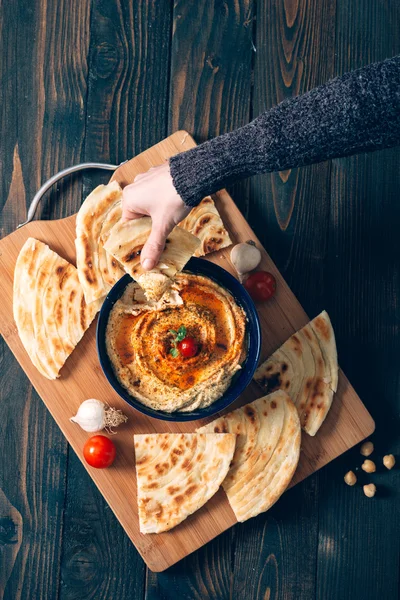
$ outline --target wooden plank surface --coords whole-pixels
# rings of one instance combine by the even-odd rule
[[[136,486],[132,440],[133,434],[157,431],[192,431],[201,423],[166,423],[145,417],[126,405],[110,388],[98,364],[94,323],[64,367],[61,377],[56,381],[50,381],[42,377],[32,364],[20,341],[12,316],[12,288],[14,265],[20,249],[27,237],[34,237],[48,244],[54,250],[71,262],[75,262],[75,216],[57,221],[36,221],[15,232],[0,242],[0,268],[3,285],[0,291],[0,301],[3,308],[0,320],[0,331],[72,446],[82,460],[82,448],[87,435],[68,420],[85,397],[94,397],[105,400],[123,410],[129,417],[129,423],[122,428],[116,440],[119,455],[114,466],[107,470],[96,470],[84,465],[151,570],[162,571],[209,541],[237,522],[222,490],[201,510],[170,532],[156,536],[140,535],[138,528]],[[322,429],[316,437],[303,436],[300,462],[291,485],[300,481],[373,432],[374,423],[344,375],[340,373],[336,398]],[[277,294],[271,302],[259,305],[258,310],[263,334],[261,360],[267,357],[293,333],[307,322],[308,318],[264,250],[261,267],[275,274],[277,281]],[[196,145],[187,132],[179,131],[118,168],[112,178],[125,185],[133,181],[136,175],[162,163],[172,155]],[[260,246],[258,241],[228,194],[223,191],[218,194],[217,205],[230,234],[236,242],[252,239]],[[229,248],[210,255],[209,259],[233,273],[233,268],[229,260]],[[237,401],[236,406],[255,399],[263,394],[256,384],[252,383]]]
[[[170,128],[187,128],[199,141],[241,125],[260,110],[266,84],[272,90],[264,107],[275,105],[274,81],[286,96],[296,92],[285,84],[289,63],[302,69],[301,91],[352,68],[399,53],[399,3],[386,0],[324,3],[280,0],[201,2],[202,11],[177,1],[169,32],[164,17],[173,3],[140,2],[144,9],[124,0],[106,4],[103,0],[63,3],[56,8],[49,2],[19,0],[2,4],[0,70],[2,89],[0,163],[0,235],[12,232],[25,215],[26,207],[40,183],[55,171],[82,158],[82,139],[87,160],[121,161],[131,154],[129,148],[139,152],[163,137],[166,125],[159,102],[169,100],[160,69],[174,86],[174,65],[184,62],[184,52],[196,45],[185,65],[187,79],[181,96],[170,95]],[[34,597],[69,598],[141,598],[144,587],[148,598],[270,598],[306,600],[313,598],[398,599],[400,517],[396,508],[399,470],[377,473],[378,496],[370,502],[359,488],[348,488],[341,483],[344,472],[360,464],[358,450],[351,451],[285,494],[277,505],[251,523],[230,530],[163,574],[144,573],[133,547],[73,452],[66,461],[55,439],[65,440],[4,342],[0,339],[1,398],[0,405],[0,486],[9,501],[2,499],[0,587],[7,599]],[[334,319],[341,362],[378,423],[373,439],[378,448],[377,463],[385,452],[399,453],[398,422],[400,338],[398,334],[399,312],[398,232],[400,224],[398,196],[398,148],[363,158],[333,161],[342,182],[326,191],[325,178],[317,176],[322,165],[300,170],[301,186],[275,198],[270,189],[271,174],[234,186],[233,196],[310,315],[327,305]],[[66,216],[77,210],[82,200],[80,174],[61,183],[43,200],[42,218]],[[130,110],[145,72],[147,93],[134,111]],[[86,193],[103,178],[89,172],[84,178]],[[77,98],[77,81],[82,92],[73,112],[64,111],[66,99]],[[280,225],[292,201],[295,216],[286,229]],[[4,206],[12,184],[19,201]],[[51,472],[53,485],[45,490],[40,476]],[[171,56],[169,42],[177,33],[179,42]],[[125,68],[115,70],[108,49]],[[214,82],[219,88],[218,101],[209,94]],[[46,555],[51,557],[51,569],[42,568]],[[119,112],[118,98],[130,97]],[[214,70],[204,62],[212,54]],[[302,193],[310,175],[314,184]],[[83,117],[83,131],[74,124]],[[58,547],[62,538],[61,571]],[[196,105],[196,118],[191,116],[191,105]],[[123,87],[129,71],[130,88]],[[251,36],[257,51],[249,50]],[[101,69],[97,68],[98,51],[101,55]],[[63,485],[55,486],[57,472]],[[17,142],[19,161],[13,158]],[[98,117],[91,124],[94,106]],[[66,476],[69,495],[64,495]],[[64,520],[64,505],[70,516]]]

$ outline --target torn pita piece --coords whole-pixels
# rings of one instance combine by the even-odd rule
[[[47,245],[33,238],[28,238],[21,250],[17,259],[14,274],[13,307],[14,317],[20,338],[33,364],[48,380],[57,378],[63,365],[76,346],[91,323],[99,308],[99,302],[87,304],[78,278],[77,269],[50,249]]]
[[[267,510],[278,500],[289,484],[297,467],[300,452],[301,430],[298,415],[295,407],[287,394],[281,390],[270,395],[260,398],[196,430],[202,433],[237,433],[236,450],[227,476],[222,485],[238,521],[242,522]]]
[[[210,196],[207,196],[195,207],[191,211],[188,216],[178,225],[200,239],[200,245],[193,255],[198,257],[203,256],[229,246],[233,243],[217,209],[213,200]]]
[[[158,301],[171,284],[176,273],[182,270],[200,244],[200,240],[177,225],[167,237],[166,244],[158,265],[150,271],[145,271],[142,267],[140,261],[140,253],[151,232],[151,217],[143,217],[138,219],[127,221],[119,221],[112,229],[104,246],[105,250],[109,253],[123,266],[125,270],[143,289],[149,301]]]
[[[138,489],[138,502],[140,529],[141,533],[158,533],[170,530],[204,505],[218,490],[228,471],[235,450],[236,434],[180,434],[164,433],[160,434],[134,435],[134,440]]]
[[[89,195],[83,203],[77,215],[76,222],[76,238],[75,243],[76,247],[78,276],[85,294],[85,299],[89,303],[100,298],[104,298],[116,282],[124,275],[124,271],[115,259],[104,250],[104,244],[111,230],[120,219],[122,214],[122,190],[117,181],[113,181],[107,185],[100,185]]]
[[[334,332],[328,314],[324,310],[322,313],[286,341],[276,352],[257,368],[254,378],[266,391],[270,392],[277,389],[283,389],[289,394],[295,404],[298,411],[302,428],[311,436],[315,435],[328,414],[338,382],[338,367],[336,346]]]

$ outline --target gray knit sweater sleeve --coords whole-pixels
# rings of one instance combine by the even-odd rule
[[[187,205],[194,206],[205,196],[229,185],[236,181],[258,173],[283,170],[366,151],[370,151],[390,147],[400,143],[400,55],[344,75],[316,88],[305,94],[285,101],[262,114],[247,125],[230,133],[222,135],[204,143],[191,150],[172,157],[170,161],[171,172],[176,189]]]

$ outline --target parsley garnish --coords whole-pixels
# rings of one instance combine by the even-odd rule
[[[186,336],[187,331],[185,326],[181,325],[177,331],[172,329],[168,332],[174,335],[174,338],[172,342],[173,346],[170,350],[170,354],[175,358],[179,356],[179,351],[177,347],[177,344],[185,338]]]

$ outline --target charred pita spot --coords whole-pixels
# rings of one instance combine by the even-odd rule
[[[189,470],[191,465],[190,460],[187,458],[185,458],[182,464],[182,469]]]
[[[304,335],[308,338],[307,339],[311,341],[312,339],[312,337],[310,331],[306,328],[304,328],[303,331]]]
[[[84,296],[82,295],[80,306],[80,323],[82,331],[85,331],[86,327],[86,305]]]
[[[173,466],[175,466],[178,461],[178,457],[176,455],[172,454],[170,458],[172,465]]]
[[[273,409],[277,408],[275,407],[277,406],[275,401],[272,401],[271,404],[271,408]]]
[[[91,263],[89,269],[85,269],[83,270],[85,279],[89,284],[94,284],[96,281],[95,277],[93,275],[92,271],[90,270],[91,266]]]
[[[141,458],[137,460],[136,461],[136,465],[141,465],[145,463],[148,459],[148,458],[146,455]]]
[[[267,417],[268,414],[267,411],[264,411],[263,414],[264,417]]]
[[[271,392],[281,388],[282,383],[281,378],[281,373],[277,372],[265,378],[267,382],[263,385],[267,388],[267,390]]]
[[[55,318],[57,325],[60,325],[61,327],[63,320],[63,316],[62,305],[59,301],[56,305],[55,314]]]
[[[214,432],[217,433],[222,433],[222,432],[218,425],[214,427]]]
[[[155,517],[160,520],[163,514],[163,508],[161,504],[157,502],[154,506],[152,502],[151,509],[150,508],[149,510],[147,506],[144,507],[146,515],[150,517],[156,516]]]
[[[256,417],[255,412],[253,408],[249,406],[247,406],[244,408],[244,412],[247,416],[252,424],[254,424],[256,419]]]
[[[181,455],[183,454],[183,450],[182,446],[178,446],[178,447],[173,449],[172,452],[177,455]]]
[[[321,335],[326,341],[330,341],[330,329],[326,321],[320,316],[315,319],[314,319],[313,323],[314,327],[318,330]]]
[[[223,242],[223,239],[221,238],[210,237],[204,244],[204,248],[207,254],[215,251],[219,249]]]
[[[318,409],[320,409],[324,406],[323,405],[322,403],[318,403],[317,406]]]
[[[312,382],[312,380],[311,379],[307,379],[305,386],[306,386],[306,389],[310,389]]]
[[[288,381],[286,381],[285,385],[285,389],[288,389],[290,385],[290,382]]]
[[[172,485],[167,488],[167,492],[171,495],[178,494],[176,493],[180,491],[180,487],[178,486],[172,486]]]
[[[317,378],[314,383],[311,394],[311,399],[314,400],[319,396],[323,396],[325,391],[325,388],[323,380],[321,378]]]
[[[273,367],[272,365],[268,365],[266,368],[266,372],[268,372],[272,371]]]
[[[185,490],[185,494],[186,496],[190,496],[195,492],[197,491],[198,487],[196,484],[192,484]]]
[[[188,386],[192,386],[193,385],[195,381],[195,377],[193,375],[189,375],[186,379],[186,383]]]
[[[145,443],[149,443],[150,442],[150,438],[148,436],[144,439]]]
[[[63,274],[65,266],[61,265],[56,268],[56,273],[58,277],[59,275],[59,277]]]
[[[282,363],[281,365],[281,369],[282,373],[285,373],[288,369],[288,365],[286,363]]]
[[[160,485],[156,482],[154,482],[150,484],[147,487],[150,489],[157,489],[159,486]]]
[[[70,303],[72,303],[75,297],[77,292],[75,291],[77,290],[71,290],[69,300]]]
[[[166,244],[170,243],[171,241],[168,237],[166,240]]]
[[[177,504],[181,504],[184,500],[184,496],[180,494],[181,495],[177,495],[174,499],[175,503]]]
[[[203,454],[201,453],[199,453],[196,459],[199,463],[203,458]]]
[[[160,448],[164,451],[166,451],[169,447],[169,442],[166,440],[165,440],[160,444]]]
[[[143,247],[136,247],[131,250],[123,257],[121,262],[129,263],[135,260],[140,256],[142,248]]]
[[[159,475],[161,475],[165,474],[168,470],[170,466],[168,462],[163,462],[165,463],[158,463],[155,465],[155,469]]]
[[[134,388],[135,387],[139,387],[140,385],[140,379],[137,380],[136,379],[133,383]]]
[[[113,257],[111,260],[111,265],[113,268],[117,268],[118,264],[116,260]]]

